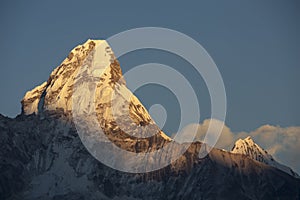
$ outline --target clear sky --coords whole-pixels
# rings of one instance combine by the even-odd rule
[[[55,67],[59,65],[73,47],[85,41],[89,38],[104,39],[119,32],[138,27],[155,26],[173,29],[184,33],[196,40],[205,48],[215,61],[223,77],[227,93],[228,107],[226,123],[233,131],[247,131],[255,129],[264,124],[287,126],[300,125],[300,98],[299,89],[300,81],[299,77],[300,73],[300,1],[257,0],[247,1],[197,1],[193,2],[183,1],[104,1],[7,1],[0,2],[0,56],[1,60],[0,87],[1,100],[0,113],[13,117],[21,112],[20,101],[27,90],[32,88],[47,80],[50,73]],[[190,77],[191,81],[195,87],[199,87],[203,93],[199,92],[198,96],[203,99],[202,116],[201,121],[209,117],[209,99],[203,82],[192,75],[194,72],[182,67],[188,65],[173,55],[152,50],[141,52],[131,53],[120,60],[123,71],[129,70],[131,66],[148,62],[162,62],[181,68],[184,74]],[[149,93],[146,86],[136,93],[147,106],[153,103],[153,98],[149,100]],[[165,129],[173,131],[171,124],[176,122],[176,100],[169,109],[173,114]],[[158,94],[162,88],[156,88]],[[168,98],[160,101],[168,102]],[[153,86],[151,90],[156,91]]]

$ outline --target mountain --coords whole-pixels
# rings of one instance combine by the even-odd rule
[[[281,170],[297,178],[300,178],[299,175],[290,168],[277,162],[272,156],[268,154],[268,152],[255,143],[249,135],[247,138],[243,139],[238,139],[235,143],[234,147],[232,148],[231,153],[243,154],[248,156],[253,159],[271,166]]]
[[[149,153],[173,144],[167,149],[166,153],[145,157],[147,161],[146,169],[154,163],[169,160],[170,155],[176,154],[186,144],[177,144],[159,129],[139,100],[127,90],[125,81],[122,76],[121,68],[112,51],[105,41],[88,40],[87,42],[74,48],[63,62],[51,74],[48,81],[26,93],[22,101],[22,113],[13,119],[0,115],[0,199],[130,199],[300,199],[300,180],[281,170],[261,162],[248,155],[214,149],[204,158],[199,158],[200,149],[204,144],[197,142],[192,143],[180,157],[161,169],[144,173],[132,173],[122,172],[106,166],[93,157],[83,144],[76,123],[83,123],[84,134],[91,134],[94,141],[99,141],[98,135],[94,134],[94,115],[101,129],[112,143],[129,152],[141,153]],[[98,150],[108,151],[105,140],[97,143]],[[113,161],[121,164],[130,162],[132,158],[125,157]],[[93,99],[89,90],[75,90],[86,86],[96,93]],[[97,70],[91,70],[90,65],[95,65]],[[115,113],[112,102],[118,106]],[[135,136],[149,136],[150,132],[150,137],[135,138]],[[125,102],[129,107],[119,106]],[[74,110],[83,115],[74,115]],[[99,73],[104,75],[99,77]]]
[[[164,143],[171,140],[167,135],[163,133],[151,118],[144,106],[140,102],[126,87],[126,83],[123,78],[120,66],[107,42],[103,40],[88,40],[87,42],[74,48],[60,66],[55,69],[51,74],[48,81],[26,93],[22,101],[22,113],[25,115],[43,113],[49,116],[62,117],[74,120],[74,113],[79,113],[77,123],[81,119],[89,119],[95,114],[101,128],[109,139],[119,146],[123,146],[124,140],[128,141],[132,144],[127,146],[130,150],[135,152],[150,148],[150,144],[157,146],[157,148],[161,147]],[[90,120],[86,120],[82,123],[86,123],[84,129],[90,129],[94,127],[90,124],[88,124]],[[145,138],[137,141],[133,138],[138,135]],[[143,146],[144,148],[139,150],[131,147],[136,147]],[[71,106],[76,100],[76,107]],[[148,139],[146,135],[154,135]],[[113,110],[112,104],[117,105]],[[93,98],[94,92],[96,95],[96,99]],[[91,92],[90,87],[95,87]],[[145,125],[145,129],[140,127]],[[81,105],[79,109],[77,105]],[[102,76],[97,75],[102,73]],[[93,132],[93,129],[88,132]]]

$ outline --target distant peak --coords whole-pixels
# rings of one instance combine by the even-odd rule
[[[250,136],[249,136],[243,139],[238,139],[235,143],[234,147],[232,148],[232,152],[241,153],[243,154],[245,152],[240,152],[244,150],[241,149],[246,149],[246,147],[251,147],[256,145],[256,144]]]
[[[264,154],[268,155],[268,154],[265,150],[255,143],[251,136],[247,136],[247,137],[243,139],[239,139],[236,141],[234,146],[231,151],[233,153],[245,154],[246,155],[251,155],[252,153],[257,154],[255,153],[260,152]]]
[[[268,152],[255,143],[251,136],[249,136],[244,139],[238,139],[235,143],[234,147],[232,148],[231,153],[240,154],[246,155],[247,156],[253,159],[268,165],[272,166],[281,170],[293,176],[298,177],[300,177],[288,167],[281,164],[276,161],[275,160]]]
[[[245,140],[249,140],[253,141],[254,140],[250,137],[252,136],[249,136],[245,138]]]
[[[247,136],[246,138],[240,140],[243,141],[250,143],[248,142],[253,143],[255,144],[255,143],[251,136]]]

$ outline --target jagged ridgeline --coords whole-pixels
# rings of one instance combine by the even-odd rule
[[[111,105],[111,96],[113,90],[117,91],[115,101],[121,98],[119,91],[126,86],[126,82],[122,78],[121,68],[112,51],[104,40],[88,40],[87,42],[74,48],[63,62],[51,74],[48,81],[26,93],[22,101],[22,113],[14,119],[7,118],[0,115],[0,169],[0,199],[129,199],[269,199],[300,199],[300,183],[299,179],[269,163],[270,157],[266,156],[256,145],[246,145],[253,141],[238,142],[232,152],[214,149],[202,160],[198,156],[202,143],[194,142],[180,158],[163,168],[152,172],[135,174],[121,172],[106,166],[94,158],[87,150],[80,140],[72,118],[72,102],[73,88],[76,81],[80,81],[84,83],[84,79],[77,77],[78,71],[82,70],[83,62],[88,62],[87,57],[98,45],[103,45],[102,53],[98,64],[106,68],[98,82],[96,93],[95,110],[99,124],[109,139],[121,148],[133,152],[149,152],[163,147],[173,141],[167,135],[163,133],[151,118],[146,109],[136,97],[132,96],[129,101],[129,118],[125,116],[121,107],[117,114],[112,116]],[[139,127],[147,127],[144,132],[153,131],[157,133],[148,138],[138,139],[135,136]],[[261,158],[257,152],[261,152],[267,158],[259,160],[255,158]]]

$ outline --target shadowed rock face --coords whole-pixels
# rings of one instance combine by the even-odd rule
[[[107,167],[99,162],[86,150],[79,137],[75,127],[72,112],[72,96],[74,92],[74,85],[86,84],[86,76],[78,76],[78,71],[89,74],[88,68],[82,68],[84,63],[93,62],[93,58],[88,58],[97,46],[105,43],[105,41],[88,41],[84,44],[74,48],[61,65],[52,72],[47,82],[27,93],[22,101],[22,114],[14,119],[10,119],[0,115],[0,199],[145,199],[300,199],[300,181],[286,173],[260,162],[253,160],[248,155],[234,154],[214,148],[203,160],[198,157],[199,151],[202,144],[198,142],[193,143],[179,159],[166,167],[156,171],[142,174],[133,174],[121,172]],[[157,126],[137,98],[133,96],[128,100],[129,110],[129,116],[124,114],[126,109],[120,107],[119,112],[113,115],[111,98],[112,90],[116,91],[115,104],[122,99],[122,92],[126,85],[122,77],[121,69],[110,48],[104,45],[102,58],[105,62],[101,63],[105,69],[102,76],[97,79],[95,110],[100,127],[112,142],[123,149],[133,152],[147,152],[163,147],[172,141]],[[152,131],[157,133],[148,138],[140,139],[134,137]],[[138,127],[147,125],[144,133],[138,131]],[[164,153],[160,160],[168,159]],[[86,120],[91,116],[87,113]],[[87,131],[91,127],[87,126]]]

